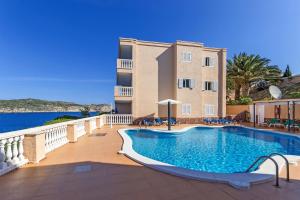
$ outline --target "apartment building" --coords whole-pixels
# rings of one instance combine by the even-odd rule
[[[205,117],[224,117],[226,113],[226,49],[222,48],[213,48],[205,47],[202,43],[183,41],[177,41],[174,43],[169,43],[146,41],[128,38],[120,38],[119,43],[119,49],[117,61],[117,78],[114,92],[115,100],[115,107],[118,114],[132,114],[134,119],[159,117],[164,118],[167,116],[167,106],[157,104],[157,102],[166,99],[172,99],[180,101],[180,104],[172,105],[172,116],[179,120],[183,120],[187,119],[196,121]]]

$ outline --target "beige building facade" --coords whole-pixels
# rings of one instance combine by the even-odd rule
[[[201,119],[205,117],[224,117],[226,114],[226,49],[222,48],[210,48],[206,47],[201,43],[182,41],[177,41],[174,43],[168,43],[144,41],[128,38],[120,38],[117,65],[117,78],[114,92],[115,100],[115,107],[118,114],[132,114],[135,119],[160,117],[164,119],[167,115],[167,106],[159,105],[156,102],[166,99],[172,99],[180,101],[180,104],[172,106],[172,117],[183,120],[186,119]]]

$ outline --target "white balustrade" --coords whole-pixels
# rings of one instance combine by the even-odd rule
[[[132,87],[128,87],[116,86],[118,91],[118,96],[131,97],[133,94],[133,89]]]
[[[67,124],[62,124],[64,125],[57,124],[56,126],[52,126],[42,131],[45,133],[45,149],[46,153],[58,148],[69,142],[67,138]]]
[[[122,69],[132,69],[133,67],[133,61],[130,59],[119,59],[120,65],[118,67]]]
[[[91,131],[95,130],[97,127],[96,122],[96,118],[92,118],[90,121],[90,127]]]
[[[24,157],[23,152],[24,154],[23,145],[24,135],[16,134],[9,135],[7,134],[2,134],[4,135],[0,135],[0,175],[4,174],[14,169],[27,163],[29,161]]]
[[[81,120],[81,121],[75,123],[75,133],[77,137],[78,138],[86,134],[85,127],[85,121]]]
[[[5,133],[0,133],[0,175],[4,174],[27,163],[26,154],[24,157],[24,150],[23,143],[25,135],[30,137],[37,135],[43,135],[45,138],[45,149],[41,151],[46,154],[64,145],[69,142],[67,128],[68,124],[73,124],[75,133],[78,138],[86,133],[85,126],[85,121],[89,120],[90,126],[91,131],[101,127],[106,124],[132,124],[133,118],[131,114],[107,114],[104,115],[66,122],[50,125],[27,129]],[[96,117],[99,121],[99,127],[97,127]],[[31,148],[37,148],[40,146],[30,147]],[[38,149],[34,149],[31,151],[38,151]],[[26,152],[29,150],[27,148]]]
[[[133,118],[131,114],[111,114],[113,115],[106,114],[108,115],[104,115],[105,119],[105,124],[132,124],[133,122]]]

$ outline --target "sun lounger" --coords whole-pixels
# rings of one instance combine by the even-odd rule
[[[280,121],[281,120],[275,118],[271,119],[269,123],[269,127],[273,127],[271,126],[276,127],[284,127],[284,124],[280,123]]]
[[[162,125],[163,124],[163,120],[162,122],[161,118],[157,118],[154,120],[154,124],[157,125]]]
[[[143,122],[143,124],[147,126],[151,126],[155,124],[148,119],[144,119]]]

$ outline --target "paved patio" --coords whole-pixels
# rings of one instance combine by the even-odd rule
[[[128,199],[138,199],[149,200],[154,199],[171,200],[188,199],[207,200],[232,200],[241,199],[245,200],[256,199],[283,199],[287,200],[292,199],[298,200],[300,196],[300,166],[291,166],[291,173],[292,179],[291,183],[287,183],[283,180],[280,181],[281,188],[274,187],[272,182],[252,186],[250,190],[237,190],[225,184],[210,183],[185,179],[165,174],[145,167],[140,165],[126,157],[117,153],[120,149],[123,141],[116,131],[123,126],[114,126],[114,128],[105,127],[96,131],[95,134],[82,136],[77,143],[70,143],[48,154],[47,158],[42,161],[38,164],[31,164],[1,177],[0,178],[0,194],[1,200],[20,199],[49,199],[54,200],[65,199],[70,199],[74,200],[81,199],[87,200],[92,199],[115,199],[119,200]],[[282,177],[286,176],[282,173]]]

